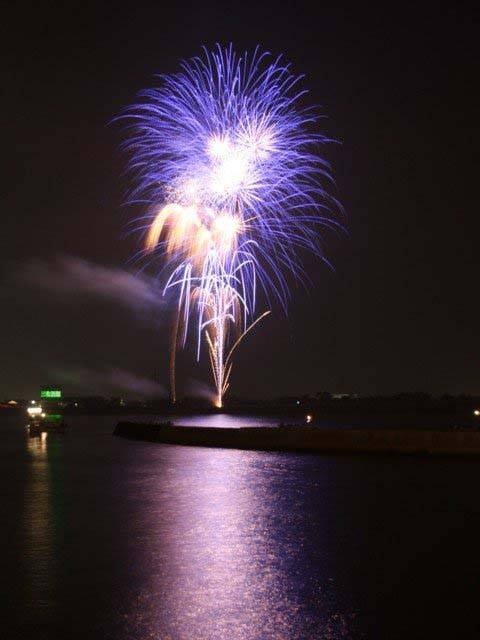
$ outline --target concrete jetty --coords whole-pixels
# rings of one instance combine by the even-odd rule
[[[168,424],[143,423],[122,421],[118,423],[114,431],[114,435],[130,439],[170,444],[254,450],[312,452],[353,453],[375,453],[480,456],[480,431],[470,430],[445,430],[326,428],[311,428],[303,426],[222,428],[186,426],[175,426]]]

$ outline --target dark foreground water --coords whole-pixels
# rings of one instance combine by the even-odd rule
[[[84,417],[69,418],[70,432],[44,439],[27,439],[20,418],[0,418],[0,577],[0,640],[86,639],[111,640],[244,640],[365,638],[369,640],[449,638],[480,638],[480,462],[476,460],[365,456],[361,457],[271,453],[182,447],[128,441],[111,437],[115,417]]]

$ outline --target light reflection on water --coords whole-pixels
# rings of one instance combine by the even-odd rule
[[[150,602],[149,619],[160,623],[175,638],[191,638],[193,629],[196,638],[219,639],[307,638],[305,624],[301,623],[302,601],[296,585],[295,563],[302,540],[296,537],[278,539],[275,523],[275,473],[265,476],[265,483],[252,485],[250,478],[256,467],[255,455],[247,452],[216,451],[213,456],[206,452],[192,461],[190,451],[173,447],[166,452],[167,478],[163,473],[149,490],[165,498],[165,485],[176,491],[175,506],[165,524],[163,508],[152,512],[149,525],[159,533],[149,539],[147,552],[151,559],[151,566],[159,570],[153,585],[154,600],[151,592],[143,594],[142,603]],[[155,634],[155,622],[147,622],[141,630],[141,634]],[[189,464],[189,482],[182,481],[177,474]],[[129,632],[135,634],[141,629],[134,626]]]
[[[55,554],[53,537],[54,533],[54,526],[51,501],[51,483],[48,462],[47,432],[34,437],[26,436],[27,451],[30,456],[29,472],[24,494],[24,520],[22,529],[24,536],[24,552],[23,557],[25,568],[26,588],[28,595],[38,608],[44,611],[45,618],[50,616],[54,599]]]

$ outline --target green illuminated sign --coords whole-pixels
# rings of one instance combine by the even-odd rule
[[[42,399],[60,399],[62,396],[61,390],[57,389],[43,389],[40,394]]]

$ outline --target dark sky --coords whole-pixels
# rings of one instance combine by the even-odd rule
[[[168,357],[167,309],[133,311],[122,301],[76,283],[47,289],[38,284],[44,277],[60,278],[69,260],[101,279],[103,269],[125,269],[139,239],[125,235],[127,221],[139,212],[121,207],[126,186],[119,128],[107,124],[143,88],[152,85],[154,72],[175,72],[179,59],[197,54],[202,45],[233,42],[239,51],[259,44],[292,60],[296,71],[306,73],[311,103],[321,105],[330,118],[322,123],[327,133],[343,143],[326,149],[337,179],[338,194],[347,212],[348,236],[328,239],[327,252],[335,271],[309,259],[310,291],[295,290],[287,319],[277,310],[239,349],[232,381],[235,394],[274,395],[322,390],[385,393],[413,390],[480,393],[479,211],[478,60],[479,11],[474,4],[454,3],[442,12],[440,3],[383,3],[381,10],[370,3],[340,4],[308,3],[158,3],[5,3],[2,15],[2,165],[0,260],[0,397],[30,395],[44,382],[59,381],[70,391],[104,391],[101,379],[117,375],[154,379],[166,386]],[[187,354],[180,358],[180,386],[186,393],[208,383],[208,373]]]

